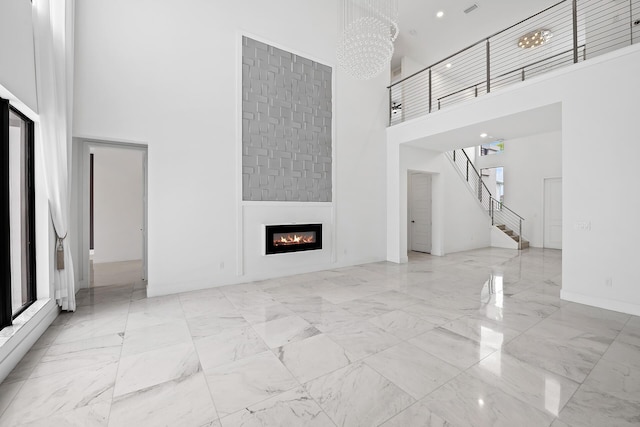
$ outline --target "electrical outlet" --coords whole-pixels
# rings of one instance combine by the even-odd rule
[[[224,270],[225,264],[224,262],[220,262],[219,267],[222,271],[223,268]]]
[[[612,278],[606,278],[605,281],[605,287],[610,288],[612,288]]]

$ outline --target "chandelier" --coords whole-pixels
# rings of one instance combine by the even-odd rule
[[[394,49],[393,43],[398,35],[398,0],[343,0],[344,4],[342,33],[339,38],[337,52],[337,57],[339,65],[355,78],[362,80],[368,80],[379,74],[389,65]]]
[[[518,41],[518,47],[525,49],[532,49],[540,46],[548,42],[552,38],[553,34],[550,30],[544,29],[540,29],[538,30],[532,31],[520,37]]]

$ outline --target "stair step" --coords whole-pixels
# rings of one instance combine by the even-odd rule
[[[524,249],[529,248],[529,242],[523,239],[523,240],[520,246],[520,249]]]
[[[502,225],[496,225],[496,227],[503,231],[505,234],[510,235],[510,236],[514,234],[514,231],[506,227],[506,225]]]

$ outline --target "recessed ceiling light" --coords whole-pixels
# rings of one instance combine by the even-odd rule
[[[442,18],[444,16],[444,12],[442,11],[438,11],[436,15],[438,19],[439,18]]]
[[[452,67],[452,63],[448,63],[444,66],[446,66],[446,68],[451,68]]]
[[[481,138],[485,138],[489,135],[486,133],[481,133],[480,136]]]

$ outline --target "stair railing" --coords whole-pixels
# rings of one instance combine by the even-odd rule
[[[523,218],[494,197],[484,182],[481,175],[476,168],[464,149],[457,149],[447,153],[448,158],[450,159],[461,176],[467,183],[469,188],[489,216],[491,220],[492,225],[503,225],[517,233],[518,241],[518,249],[522,249],[522,242],[523,238],[522,233],[524,218]]]
[[[523,238],[522,233],[523,222],[524,220],[522,217],[506,206],[500,201],[491,196],[491,208],[489,214],[493,225],[503,225],[517,233],[518,239],[518,249],[522,249],[522,242]]]

